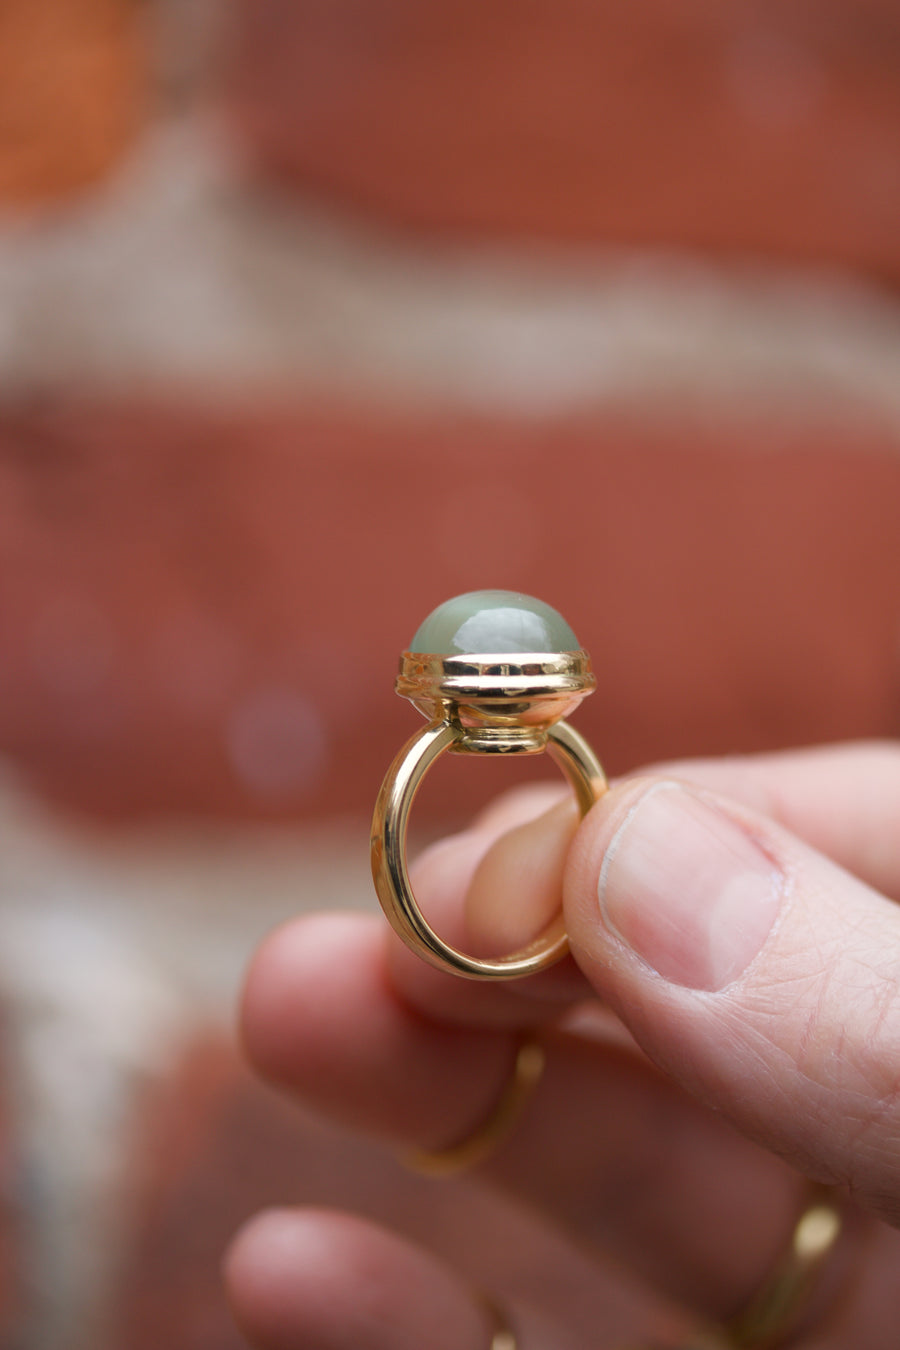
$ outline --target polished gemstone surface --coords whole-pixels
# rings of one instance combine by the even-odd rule
[[[425,619],[415,634],[408,650],[412,652],[445,655],[471,655],[481,653],[545,653],[577,651],[580,645],[573,631],[557,611],[540,600],[520,593],[502,590],[484,590],[462,594],[440,605]]]

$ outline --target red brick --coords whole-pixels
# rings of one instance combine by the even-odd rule
[[[602,5],[576,0],[502,0],[486,6],[479,0],[336,0],[285,5],[277,0],[242,0],[235,41],[233,101],[245,139],[266,170],[416,229],[506,234],[520,238],[674,245],[846,263],[897,277],[900,267],[900,21],[894,0],[755,0],[735,6],[697,0],[674,5],[658,0]]]
[[[483,586],[505,586],[540,595],[564,611],[596,661],[600,689],[577,716],[612,772],[661,756],[751,750],[900,731],[900,440],[896,432],[832,410],[789,422],[736,409],[729,417],[634,409],[535,422],[391,414],[384,409],[282,408],[62,400],[4,412],[0,426],[0,746],[43,792],[75,809],[115,816],[184,811],[285,816],[370,809],[384,767],[419,719],[392,691],[397,657],[423,615],[449,594]],[[422,815],[445,816],[497,789],[500,771],[455,760],[423,788]]]
[[[0,7],[0,203],[48,201],[82,189],[105,175],[131,143],[143,119],[146,98],[147,54],[138,10],[117,0],[15,0]]]

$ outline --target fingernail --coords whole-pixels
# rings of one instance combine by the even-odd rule
[[[717,991],[734,981],[757,955],[773,924],[781,902],[784,878],[779,868],[748,832],[718,807],[676,783],[661,783],[650,789],[634,803],[606,849],[598,885],[599,902],[608,927],[665,979],[691,989]]]

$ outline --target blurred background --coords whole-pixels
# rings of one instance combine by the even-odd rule
[[[456,592],[487,586],[526,590],[560,608],[593,656],[600,689],[577,718],[611,773],[666,756],[755,750],[900,731],[900,20],[893,0],[638,0],[628,5],[537,0],[10,0],[0,8],[0,1345],[18,1350],[236,1350],[216,1271],[221,1250],[241,1218],[272,1201],[354,1204],[432,1242],[468,1269],[571,1319],[548,1343],[577,1350],[602,1315],[579,1278],[585,1259],[525,1216],[457,1186],[424,1191],[377,1148],[331,1131],[250,1082],[230,1035],[239,977],[255,941],[280,918],[322,905],[372,907],[367,821],[382,773],[416,717],[392,692],[397,656],[427,611]],[[433,834],[513,778],[450,764],[422,797],[421,828]]]

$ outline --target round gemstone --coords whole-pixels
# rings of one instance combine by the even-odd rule
[[[573,631],[558,612],[541,601],[520,593],[501,590],[483,590],[460,595],[438,606],[423,622],[415,634],[408,650],[417,653],[452,655],[531,653],[549,653],[580,650],[580,645]]]

